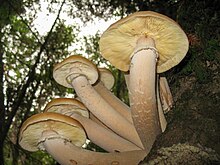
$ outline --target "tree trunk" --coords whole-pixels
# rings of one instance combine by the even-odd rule
[[[4,143],[1,137],[0,138],[0,164],[3,165],[4,165],[4,150],[3,152]]]
[[[3,165],[4,165],[4,161],[3,150],[4,141],[5,137],[3,136],[2,136],[4,132],[4,125],[5,113],[4,96],[4,87],[3,80],[4,70],[3,55],[3,51],[2,44],[0,41],[0,136],[1,134],[0,139],[0,164]]]

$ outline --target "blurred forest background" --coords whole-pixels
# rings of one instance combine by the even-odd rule
[[[107,20],[116,17],[121,18],[136,11],[147,10],[152,10],[167,15],[179,23],[188,36],[190,43],[190,48],[185,58],[179,65],[163,74],[167,77],[174,98],[175,104],[171,111],[166,114],[168,125],[167,129],[157,140],[151,153],[145,161],[147,161],[155,156],[157,149],[164,147],[168,147],[174,144],[183,143],[194,145],[200,145],[214,150],[220,155],[220,133],[219,129],[220,119],[220,3],[219,0],[105,0],[46,0],[49,13],[56,14],[56,19],[48,32],[43,35],[38,32],[33,23],[36,18],[36,14],[41,10],[41,0],[0,0],[0,110],[0,165],[14,165],[29,164],[33,165],[46,164],[57,164],[49,155],[42,152],[31,153],[21,149],[17,142],[18,132],[22,122],[32,115],[41,112],[48,101],[55,97],[64,97],[73,91],[60,86],[53,80],[52,75],[53,65],[70,55],[69,48],[75,44],[82,45],[82,47],[71,51],[71,54],[77,53],[79,50],[97,65],[105,64],[114,74],[116,81],[113,91],[117,97],[128,103],[128,97],[125,83],[123,73],[117,70],[102,58],[99,53],[98,43],[101,32],[97,32],[94,36],[77,37],[80,30],[78,24],[70,25],[66,24],[65,19],[61,19],[60,15],[65,12],[71,19],[80,18],[84,23],[93,21],[97,18]],[[59,7],[54,9],[54,5]]]

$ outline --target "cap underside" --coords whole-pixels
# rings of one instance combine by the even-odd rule
[[[75,145],[80,147],[85,143],[86,137],[85,131],[79,123],[70,117],[55,113],[49,112],[45,112],[47,113],[43,113],[34,115],[26,120],[23,125],[20,131],[19,139],[19,143],[21,147],[29,151],[36,151],[40,149],[38,148],[43,148],[42,146],[42,142],[46,140],[48,138],[60,138],[65,139],[69,141]],[[58,133],[49,137],[46,137],[42,136],[42,135],[44,131],[52,131]]]
[[[186,35],[179,25],[169,18],[160,14],[152,12],[138,12],[133,15],[131,15],[117,22],[111,26],[105,31],[101,37],[99,44],[100,44],[100,50],[102,55],[105,59],[109,60],[112,65],[119,69],[123,71],[129,71],[130,60],[135,48],[138,38],[142,36],[149,37],[153,38],[155,42],[156,48],[158,50],[159,56],[157,67],[157,72],[160,73],[165,71],[171,68],[179,63],[183,59],[186,54],[188,50],[188,40]]]
[[[67,81],[68,77],[68,76],[75,77],[81,76],[85,76],[91,84],[93,84],[97,81],[98,77],[98,72],[96,67],[92,62],[85,58],[81,56],[76,55],[72,55],[74,56],[71,56],[55,66],[53,72],[53,76],[57,83],[64,86],[68,88],[72,88],[71,83]]]

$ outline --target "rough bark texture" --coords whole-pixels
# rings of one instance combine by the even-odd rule
[[[209,156],[212,156],[213,153],[220,155],[220,132],[219,127],[220,117],[220,113],[219,109],[220,105],[220,77],[219,72],[220,66],[217,64],[212,66],[213,68],[212,74],[209,75],[208,81],[204,81],[202,82],[198,80],[195,75],[186,76],[182,77],[178,76],[171,82],[171,90],[173,94],[174,98],[175,104],[174,108],[168,113],[166,117],[168,121],[168,125],[167,129],[157,140],[153,148],[148,156],[144,162],[156,159],[160,154],[157,152],[163,147],[170,147],[174,145],[174,144],[185,143],[195,147],[199,145],[206,151],[204,148],[209,148],[214,152],[208,152]],[[206,164],[218,164],[220,160],[218,156],[217,156],[214,162],[208,163]],[[209,161],[209,157],[203,158]],[[181,160],[186,159],[184,156]]]

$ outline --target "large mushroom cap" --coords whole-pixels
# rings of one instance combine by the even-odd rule
[[[77,100],[72,98],[56,98],[52,100],[45,106],[44,112],[54,112],[64,114],[68,116],[71,116],[72,113],[77,113],[85,117],[89,118],[89,113],[87,109],[84,105],[84,104]]]
[[[98,72],[97,68],[92,62],[85,58],[79,55],[74,55],[67,58],[63,61],[59,63],[54,67],[53,72],[53,76],[56,82],[68,88],[72,88],[71,84],[72,83],[68,82],[68,76],[75,77],[81,76],[82,75],[86,76],[86,77],[90,83],[90,84],[94,84],[97,80],[99,75],[98,76]]]
[[[156,48],[159,54],[159,58],[157,66],[157,72],[160,73],[168,70],[179,63],[183,59],[186,54],[188,50],[188,40],[186,35],[184,32],[176,22],[166,16],[154,12],[148,11],[141,11],[130,15],[120,20],[113,24],[105,31],[101,37],[99,42],[101,54],[105,59],[109,60],[112,65],[119,69],[123,71],[129,71],[130,60],[133,54],[136,44],[137,40],[142,36],[151,37],[155,42]]]
[[[70,117],[61,114],[49,112],[45,112],[47,113],[42,113],[34,115],[27,119],[23,124],[20,130],[19,139],[19,143],[21,147],[29,151],[37,151],[40,147],[40,149],[44,149],[42,142],[43,142],[48,138],[60,138],[69,141],[75,145],[79,147],[80,147],[85,143],[86,139],[86,134],[83,128],[79,122]],[[51,131],[56,133],[54,135],[54,133],[50,135],[46,136],[43,136],[43,133],[47,131]]]

